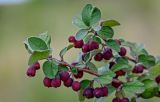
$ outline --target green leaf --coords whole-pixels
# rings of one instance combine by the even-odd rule
[[[79,30],[76,34],[75,38],[77,39],[75,40],[81,40],[85,38],[85,37],[88,33],[88,29],[83,29]]]
[[[71,71],[73,74],[77,74],[78,70],[77,72],[77,68],[73,67],[72,66]]]
[[[114,33],[113,29],[111,27],[105,26],[101,28],[102,29],[97,32],[97,33],[101,38],[106,40],[113,37]]]
[[[72,23],[76,26],[82,29],[87,29],[88,28],[84,23],[82,20],[81,16],[77,16],[73,17]]]
[[[120,46],[115,40],[111,39],[109,39],[109,41],[108,39],[106,43],[107,45],[107,46],[118,52],[119,52],[120,48]]]
[[[63,65],[59,65],[58,67],[59,71],[68,71],[68,67]]]
[[[117,90],[116,89],[115,87],[114,87],[110,84],[107,85],[108,89],[108,95],[110,95]]]
[[[51,61],[46,61],[45,63],[44,61],[43,67],[43,71],[46,77],[51,78],[51,79],[55,77],[57,75],[58,71],[58,66],[55,62]]]
[[[93,39],[93,41],[98,42],[100,45],[102,43],[102,39],[100,37],[96,36],[94,36]]]
[[[91,15],[90,25],[93,25],[100,21],[101,17],[101,11],[96,7],[94,7]]]
[[[123,84],[123,87],[124,91],[132,93],[142,93],[144,90],[144,84],[139,81],[131,81],[133,82],[128,82]]]
[[[110,71],[109,66],[109,64],[103,66],[99,68],[98,69],[98,74],[101,75],[105,74],[109,69]]]
[[[79,63],[74,66],[82,69],[86,67],[86,65],[82,63]]]
[[[93,71],[97,72],[97,68],[96,65],[91,62],[85,63],[87,64],[87,68],[88,66],[90,70]]]
[[[84,98],[83,93],[84,89],[80,89],[80,91],[78,91],[79,100],[80,102],[84,102],[85,100],[85,96]]]
[[[61,50],[59,55],[60,55],[61,58],[63,58],[63,57],[67,51],[71,49],[72,47],[73,49],[73,45],[71,45],[73,44],[69,45]]]
[[[90,86],[92,82],[92,81],[85,79],[87,80],[83,80],[79,83],[81,84],[81,89],[84,89]]]
[[[100,97],[102,98],[96,98],[94,102],[103,102],[104,101],[104,97]]]
[[[143,64],[146,68],[149,68],[155,65],[157,63],[155,61],[157,60],[153,57],[155,56],[147,55],[141,54],[143,55],[139,55],[138,58],[138,62]]]
[[[84,39],[83,39],[85,43],[88,43],[92,37],[94,35],[88,34],[87,34]]]
[[[111,27],[115,26],[119,26],[121,24],[117,21],[113,20],[106,20],[108,21],[104,21],[100,24],[103,26],[107,26]]]
[[[107,84],[111,83],[113,78],[115,75],[115,73],[110,70],[107,71],[107,72],[99,77],[98,77],[93,80],[100,82],[102,84]]]
[[[48,46],[48,48],[50,48],[51,38],[51,36],[47,34],[49,33],[47,32],[43,33],[42,33],[38,35],[38,37],[45,41]]]
[[[147,79],[143,80],[143,81],[145,89],[156,87],[157,85],[155,81],[150,79]]]
[[[28,65],[32,65],[33,64],[39,60],[42,60],[48,58],[49,55],[51,51],[49,50],[45,50],[47,51],[34,51],[32,55],[30,56],[29,60]]]
[[[149,69],[149,73],[152,78],[154,78],[158,76],[159,74],[160,76],[160,63],[157,63],[156,65]]]

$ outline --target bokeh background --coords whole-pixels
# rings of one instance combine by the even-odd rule
[[[54,49],[54,56],[58,58],[58,53],[64,46],[68,44],[67,40],[68,36],[75,33],[78,29],[72,25],[71,21],[74,16],[80,13],[84,5],[88,3],[95,5],[101,9],[102,13],[102,18],[107,20],[112,19],[118,20],[122,25],[114,28],[117,38],[124,38],[134,42],[140,43],[144,43],[151,54],[156,55],[154,56],[160,55],[160,16],[160,0],[0,0],[0,102],[78,102],[77,94],[70,89],[62,87],[58,89],[50,89],[43,87],[42,81],[44,76],[42,71],[38,71],[37,77],[33,78],[28,78],[25,74],[27,67],[27,63],[29,56],[23,45],[23,40],[28,36],[37,34],[43,32],[48,31],[52,38],[52,46]],[[66,60],[72,61],[76,58],[76,54],[72,54],[77,51],[72,50],[66,57]],[[139,102],[160,102],[160,99],[155,98],[148,100],[139,100]],[[106,102],[111,102],[110,98],[106,98]],[[88,102],[93,102],[93,100],[89,100]]]

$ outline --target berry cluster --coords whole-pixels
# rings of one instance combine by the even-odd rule
[[[116,98],[113,99],[112,102],[130,102],[128,98],[123,98],[121,99],[116,97]]]
[[[39,62],[37,62],[35,63],[29,67],[26,73],[29,77],[34,77],[36,74],[36,70],[39,70],[40,68],[40,66]]]

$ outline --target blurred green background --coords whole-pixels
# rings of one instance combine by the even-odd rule
[[[160,39],[160,6],[160,0],[25,0],[0,0],[0,102],[78,102],[77,94],[70,89],[62,87],[58,89],[50,89],[43,87],[42,81],[44,76],[41,70],[37,72],[37,77],[33,78],[28,78],[25,74],[27,67],[27,63],[29,56],[23,45],[23,40],[28,36],[37,34],[43,32],[48,31],[52,38],[52,46],[54,49],[54,56],[58,58],[58,53],[64,46],[68,44],[67,40],[68,36],[74,34],[78,29],[71,24],[72,17],[80,13],[82,9],[85,4],[90,3],[100,8],[102,12],[102,18],[107,20],[112,19],[118,20],[122,25],[114,28],[116,37],[120,38],[124,38],[134,42],[144,43],[151,54],[156,55],[160,54],[160,45],[159,47]],[[77,54],[70,54],[75,52],[75,50],[70,52],[66,57],[69,62],[74,60]],[[155,98],[148,100],[139,100],[139,102],[160,102],[160,99]],[[112,102],[107,97],[105,102]],[[88,102],[93,102],[93,100],[89,100]]]

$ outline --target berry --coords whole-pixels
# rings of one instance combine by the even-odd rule
[[[69,42],[72,43],[76,42],[76,40],[74,36],[70,36],[68,39]]]
[[[90,51],[89,46],[89,44],[84,44],[82,48],[82,52],[85,53],[89,52]]]
[[[133,69],[132,72],[135,73],[143,73],[143,71],[145,68],[143,65],[139,64],[140,65],[136,65]]]
[[[75,73],[74,76],[76,79],[79,79],[83,77],[83,71],[79,70],[76,71],[78,71],[76,75]]]
[[[52,78],[51,85],[51,86],[56,88],[61,86],[61,82],[60,78],[54,78],[53,80]]]
[[[112,82],[112,86],[116,87],[114,88],[119,88],[121,86],[122,82],[119,80],[113,80]]]
[[[116,74],[116,76],[124,76],[126,72],[122,70],[117,71],[115,72]]]
[[[67,71],[63,71],[61,72],[60,73],[60,79],[63,81],[67,81],[68,80],[70,76],[68,72]]]
[[[68,80],[64,82],[64,86],[69,87],[71,87],[73,82],[73,80],[74,79],[70,78]]]
[[[36,69],[35,70],[41,69],[40,68],[40,63],[38,62],[35,63],[31,66]]]
[[[84,96],[89,99],[94,97],[93,91],[95,90],[92,88],[86,88],[83,93],[83,97]]]
[[[33,77],[36,75],[36,71],[33,67],[31,67],[29,68],[28,69],[26,73],[28,75],[26,76]]]
[[[114,64],[117,64],[115,62],[111,61],[109,64],[109,69],[111,69]]]
[[[114,102],[120,102],[120,99],[119,98],[115,98],[111,101]]]
[[[103,93],[102,97],[103,95],[103,97],[108,96],[108,89],[105,85],[105,87],[102,87],[101,89]]]
[[[97,61],[101,61],[103,58],[103,54],[102,53],[98,53],[94,56],[94,60]]]
[[[103,92],[101,88],[95,88],[93,92],[94,96],[97,98],[103,97]]]
[[[89,48],[91,50],[98,49],[99,48],[99,44],[97,42],[93,41],[91,43],[90,41]]]
[[[105,50],[104,48],[103,57],[105,60],[109,60],[113,57],[112,50],[110,48],[106,48]]]
[[[155,79],[156,83],[159,84],[160,84],[160,75],[158,75]]]
[[[45,77],[43,81],[44,86],[47,87],[51,87],[51,81],[53,80],[49,79],[51,78]]]
[[[79,40],[79,41],[74,42],[74,47],[77,48],[82,48],[84,44],[83,40]]]
[[[122,47],[120,49],[119,55],[121,56],[125,56],[127,52],[126,48]]]
[[[80,84],[80,82],[76,81],[75,80],[72,84],[72,89],[75,91],[79,91],[81,87]]]
[[[119,101],[121,102],[129,102],[129,99],[128,98],[124,98]]]

